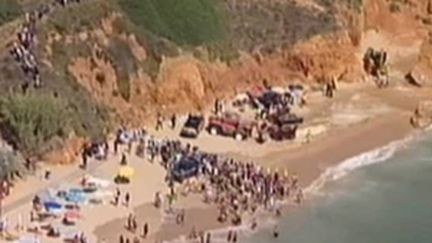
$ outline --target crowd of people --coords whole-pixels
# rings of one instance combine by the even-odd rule
[[[32,82],[35,88],[41,87],[41,81],[39,65],[35,55],[36,46],[37,22],[49,14],[59,5],[65,7],[71,3],[79,3],[81,0],[54,0],[53,2],[40,4],[39,7],[34,10],[25,13],[25,18],[20,30],[18,31],[17,38],[13,43],[10,49],[10,53],[14,58],[14,59],[21,68],[26,77],[25,82],[22,87],[25,92]]]
[[[184,209],[177,212],[171,208],[179,193],[186,194],[192,191],[202,194],[205,203],[217,205],[219,212],[217,220],[222,223],[229,222],[236,226],[243,223],[243,216],[247,214],[252,215],[260,208],[271,211],[278,215],[282,214],[277,202],[291,198],[297,203],[302,203],[303,196],[298,177],[294,174],[289,175],[286,171],[282,172],[266,170],[252,162],[244,162],[201,151],[198,147],[187,143],[183,143],[178,140],[158,139],[141,129],[131,133],[122,128],[119,132],[115,143],[120,143],[121,137],[127,137],[125,133],[131,134],[129,141],[137,142],[136,154],[151,162],[158,161],[167,171],[166,181],[170,191],[165,205],[164,197],[159,192],[155,194],[154,206],[168,205],[168,212],[175,214],[176,222],[180,224],[185,220]],[[173,178],[172,173],[176,165],[184,158],[191,158],[199,162],[197,173],[192,176],[185,177],[180,181]],[[132,215],[128,220],[129,229],[136,229]],[[125,150],[131,154],[132,142],[122,143],[129,147]],[[191,234],[191,238],[200,239],[200,234]],[[181,186],[176,186],[176,182],[180,182]],[[257,227],[255,223],[251,228]],[[123,152],[122,157],[127,155]],[[146,228],[148,233],[148,224]]]

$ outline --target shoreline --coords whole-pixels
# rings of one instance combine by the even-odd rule
[[[292,148],[287,151],[291,153],[288,159],[284,160],[273,160],[273,163],[260,162],[258,158],[255,162],[274,168],[279,168],[284,165],[287,169],[297,168],[296,173],[301,175],[301,183],[305,191],[306,199],[304,203],[308,203],[312,199],[310,189],[327,171],[338,167],[347,160],[371,151],[382,148],[394,142],[403,140],[414,134],[416,130],[412,128],[408,121],[409,116],[406,114],[389,114],[381,118],[372,119],[348,128],[336,129],[325,136],[308,144]],[[195,221],[199,219],[199,227],[197,231],[211,232],[213,236],[217,232],[217,237],[224,236],[229,229],[243,229],[251,233],[257,232],[249,230],[249,226],[246,222],[239,226],[233,226],[229,224],[220,224],[216,222],[216,214],[214,205],[205,205],[203,208],[191,207],[186,208],[187,214],[192,215],[189,220]],[[175,224],[162,225],[155,233],[150,235],[151,239],[161,240],[164,242],[184,242],[186,236],[195,225],[189,223],[177,228]],[[345,148],[343,153],[328,153],[338,149],[338,144],[345,144],[347,139],[360,141]],[[289,214],[290,208],[299,206],[285,200],[282,205],[283,215]],[[272,213],[260,210],[259,216],[266,220],[278,220]],[[200,196],[195,194],[182,199],[184,204],[191,200],[191,197],[195,199]],[[317,157],[321,157],[321,161],[317,167],[317,163],[307,163]],[[368,134],[374,134],[371,140],[365,139]],[[300,167],[299,162],[306,163],[305,167]],[[336,137],[335,134],[343,132],[343,134]],[[275,154],[274,157],[280,157],[280,154]],[[346,129],[352,130],[348,133]],[[246,218],[252,218],[248,216]]]
[[[199,146],[202,151],[231,157],[244,162],[252,161],[256,164],[272,170],[287,170],[291,175],[295,172],[299,177],[303,191],[312,185],[329,170],[349,159],[407,137],[416,130],[409,124],[409,117],[419,101],[430,97],[430,90],[405,89],[397,86],[383,90],[379,90],[368,84],[346,86],[334,99],[326,99],[316,95],[307,108],[308,123],[305,128],[323,123],[328,129],[323,133],[313,137],[307,144],[303,137],[293,142],[270,142],[260,145],[252,141],[237,142],[231,138],[212,136],[206,133],[201,134],[199,138],[194,140],[186,140],[178,137],[179,129],[172,130],[168,129],[158,132],[148,130],[158,138],[170,138],[179,139],[183,142]],[[186,222],[179,228],[166,213],[155,209],[150,203],[155,192],[167,190],[163,180],[164,171],[157,163],[153,164],[130,154],[131,164],[138,174],[131,185],[121,186],[122,191],[130,191],[134,198],[132,208],[115,207],[108,205],[97,207],[84,208],[83,212],[87,220],[79,223],[78,227],[84,229],[91,242],[101,242],[103,238],[108,242],[118,242],[118,234],[137,236],[125,230],[124,225],[128,214],[132,212],[139,216],[139,225],[147,221],[150,225],[149,237],[140,242],[182,241],[185,235],[189,234],[192,227],[196,226],[197,231],[223,232],[231,224],[219,224],[216,219],[216,205],[208,205],[202,202],[202,194],[191,194],[186,197],[180,196],[175,206],[186,210]],[[114,155],[104,162],[94,162],[95,171],[82,171],[74,165],[55,169],[54,177],[59,178],[68,172],[68,182],[74,181],[87,174],[110,180],[117,169],[120,156]],[[28,183],[23,182],[18,185],[19,193],[13,197],[19,198],[18,194],[29,193],[29,189],[24,189]],[[13,212],[23,212],[24,206],[11,207],[11,197],[5,207],[14,208]],[[57,182],[55,180],[46,185],[36,178],[29,178],[30,182],[37,182],[43,188]],[[275,214],[265,211],[257,217],[269,219]],[[292,206],[291,200],[286,199],[287,205],[282,208],[285,215]],[[242,224],[242,228],[249,228],[247,224]],[[43,237],[48,242],[56,242]],[[357,114],[364,115],[357,119]],[[307,197],[305,203],[309,202]]]

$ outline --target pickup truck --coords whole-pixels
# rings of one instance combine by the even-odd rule
[[[255,122],[246,120],[242,118],[239,114],[231,112],[225,112],[218,116],[213,116],[209,118],[208,123],[207,129],[210,134],[215,135],[231,136],[237,140],[244,140],[252,136],[252,131],[255,125]]]

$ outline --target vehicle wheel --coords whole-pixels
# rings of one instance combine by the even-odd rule
[[[210,134],[213,135],[218,135],[219,133],[219,129],[216,127],[211,127],[210,130]]]
[[[240,141],[244,140],[244,136],[240,133],[236,133],[234,137],[236,139],[234,140]]]

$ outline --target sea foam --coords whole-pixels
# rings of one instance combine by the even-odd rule
[[[386,161],[392,157],[399,150],[415,139],[419,137],[418,134],[413,134],[403,139],[394,141],[386,145],[358,155],[347,159],[343,161],[337,165],[333,167],[327,168],[323,174],[310,185],[304,190],[308,194],[313,194],[319,192],[326,183],[340,179],[344,177],[353,171],[366,166]]]

